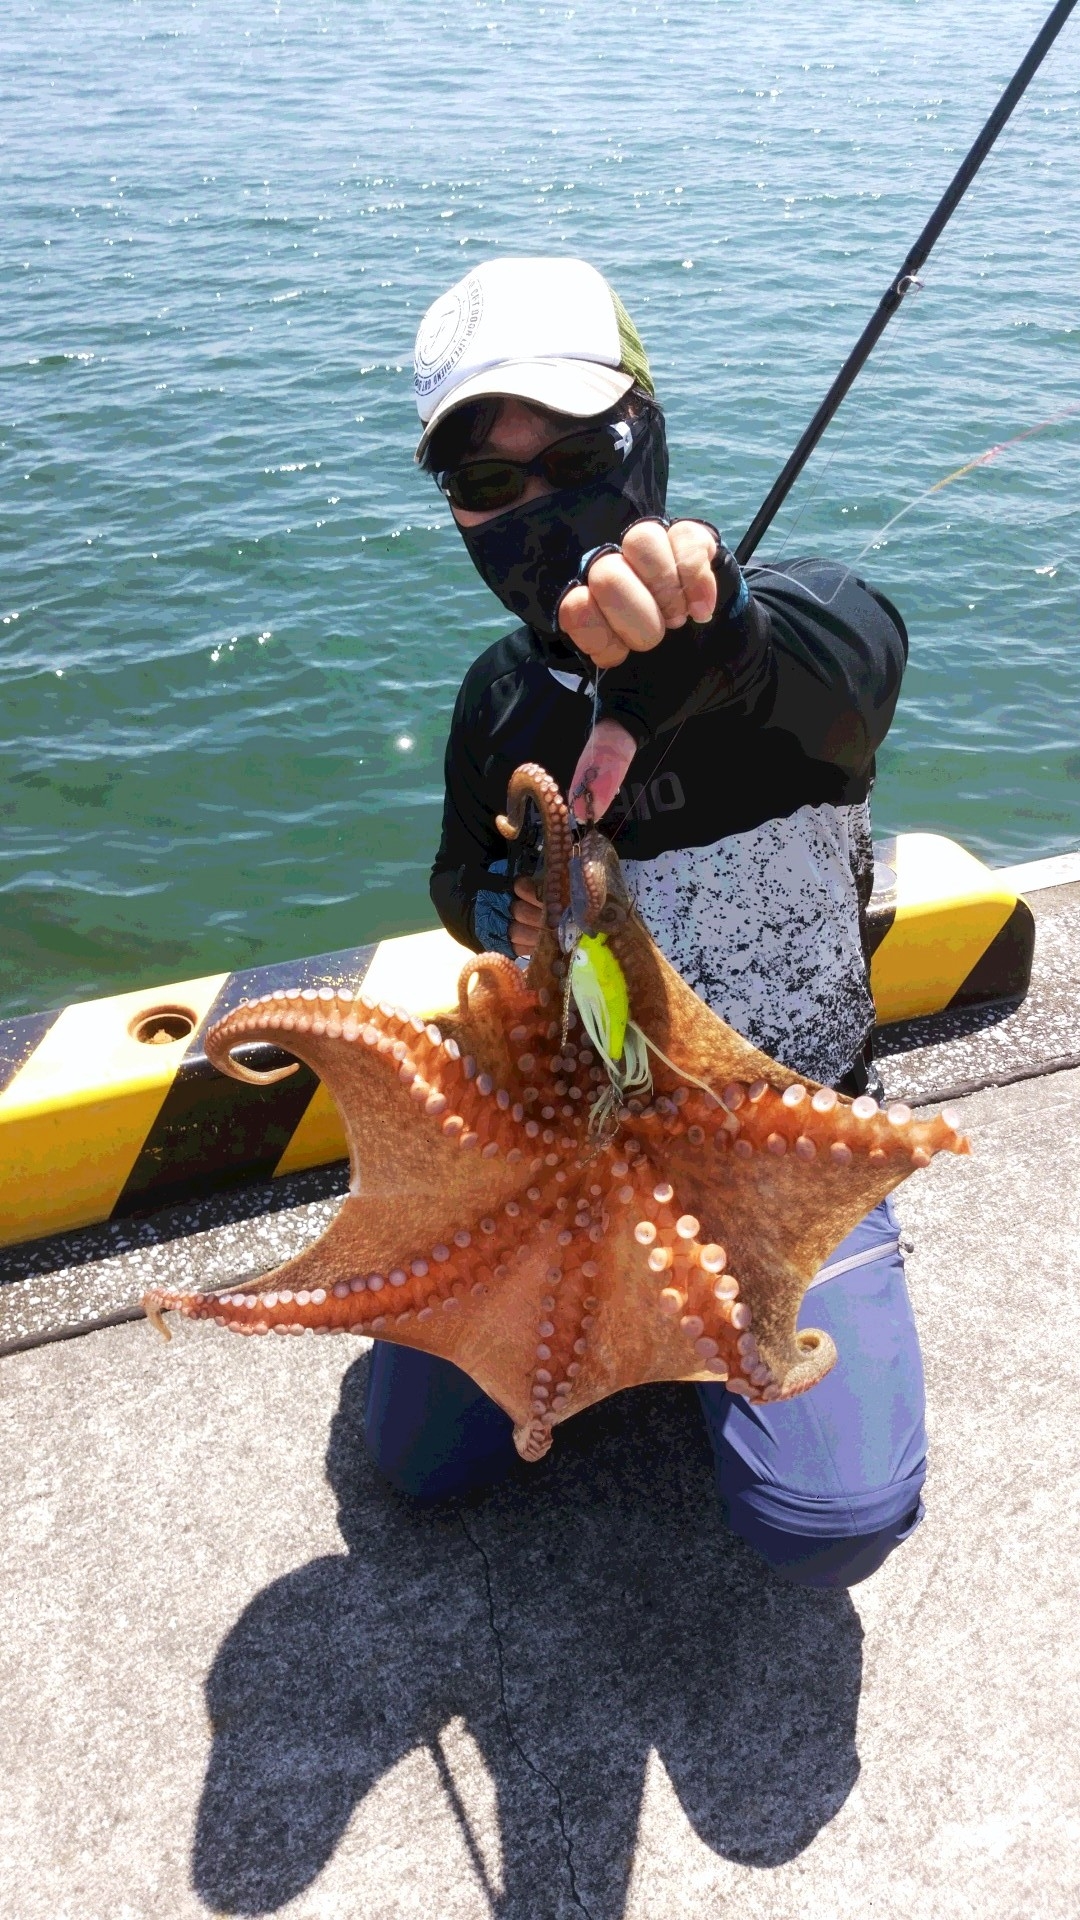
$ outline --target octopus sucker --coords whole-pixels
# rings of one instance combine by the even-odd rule
[[[918,1119],[904,1103],[847,1098],[773,1062],[721,1022],[669,965],[632,909],[613,848],[595,828],[578,843],[556,783],[538,766],[514,773],[499,831],[516,839],[531,802],[542,818],[544,926],[526,976],[505,955],[477,954],[462,969],[455,1004],[429,1019],[339,988],[278,989],[229,1012],[206,1034],[206,1054],[221,1072],[264,1085],[296,1065],[259,1073],[233,1058],[234,1048],[272,1039],[322,1078],[341,1113],[350,1152],[349,1195],[318,1243],[265,1279],[261,1290],[203,1296],[154,1289],[143,1299],[148,1318],[167,1338],[166,1313],[209,1319],[243,1334],[337,1332],[408,1344],[456,1362],[509,1414],[522,1458],[540,1459],[559,1423],[609,1394],[642,1381],[710,1380],[749,1400],[770,1402],[811,1390],[837,1358],[826,1333],[796,1327],[805,1287],[852,1227],[887,1193],[942,1152],[967,1153],[955,1111]],[[631,1017],[652,1043],[653,1093],[610,1102],[598,1132],[589,1120],[609,1075],[572,1008],[563,1027],[564,942],[600,928],[625,981]]]

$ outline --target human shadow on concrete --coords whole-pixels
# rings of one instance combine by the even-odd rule
[[[440,1892],[445,1862],[431,1860],[432,1912],[488,1910],[503,1920],[559,1920],[565,1914],[612,1920],[623,1914],[649,1753],[655,1748],[693,1829],[719,1856],[767,1869],[795,1857],[842,1806],[859,1772],[854,1738],[861,1674],[861,1625],[847,1593],[812,1593],[781,1583],[723,1526],[713,1487],[711,1455],[692,1391],[667,1386],[628,1391],[566,1423],[547,1458],[471,1504],[425,1510],[395,1495],[379,1481],[362,1442],[366,1358],[347,1371],[326,1463],[348,1552],[318,1559],[275,1582],[252,1601],[223,1642],[206,1682],[214,1738],[194,1841],[193,1885],[210,1908],[238,1914],[272,1913],[308,1886],[325,1866],[363,1797],[404,1757],[426,1746],[458,1823],[478,1884],[464,1905]],[[470,1824],[468,1797],[446,1756],[445,1731],[455,1722],[469,1730],[497,1793],[502,1859],[501,1885],[494,1883]],[[396,1912],[393,1860],[382,1851],[356,1889],[357,1916]],[[399,1832],[378,1834],[381,1848],[423,1849],[423,1812],[401,1797]]]

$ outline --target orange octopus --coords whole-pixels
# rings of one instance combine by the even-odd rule
[[[534,1461],[548,1450],[555,1425],[621,1388],[649,1381],[716,1381],[753,1402],[785,1399],[813,1388],[837,1359],[828,1335],[795,1324],[806,1288],[831,1251],[877,1202],[940,1150],[969,1151],[948,1110],[930,1119],[812,1084],[753,1048],[714,1014],[670,966],[633,910],[611,844],[593,827],[579,841],[556,783],[537,765],[516,771],[499,831],[516,838],[531,799],[544,823],[544,928],[526,975],[503,955],[479,954],[461,973],[457,1007],[433,1021],[328,988],[278,990],[229,1013],[206,1035],[206,1053],[222,1072],[263,1085],[297,1068],[255,1072],[232,1057],[247,1042],[275,1042],[324,1079],[341,1112],[350,1151],[351,1192],[318,1243],[267,1277],[259,1293],[178,1294],[155,1288],[142,1304],[162,1333],[164,1311],[211,1319],[241,1334],[353,1333],[420,1347],[459,1365],[511,1416],[519,1454]],[[632,1019],[648,1042],[652,1090],[621,1097],[566,994],[567,955],[577,935],[602,931],[624,975]]]

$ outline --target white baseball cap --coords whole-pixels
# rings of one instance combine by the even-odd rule
[[[423,431],[415,455],[421,461],[435,426],[454,408],[474,398],[514,395],[571,417],[591,417],[615,405],[633,384],[654,391],[642,342],[617,295],[598,271],[583,260],[558,257],[503,257],[480,264],[431,305],[419,326],[414,356],[414,392]]]

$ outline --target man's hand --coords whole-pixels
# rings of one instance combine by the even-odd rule
[[[535,949],[544,918],[543,910],[534,884],[529,878],[515,877],[509,929],[510,944],[518,957],[530,957]]]
[[[564,596],[559,609],[559,624],[571,641],[600,669],[617,666],[632,652],[648,651],[657,646],[667,630],[683,626],[688,618],[704,624],[716,612],[717,588],[711,565],[718,547],[712,532],[700,522],[682,519],[666,529],[654,521],[643,521],[627,529],[618,554],[603,554],[590,567],[587,585],[573,588]]]
[[[598,723],[579,758],[570,787],[570,809],[578,821],[600,820],[607,811],[619,790],[637,750],[633,737],[618,721],[603,718]]]

